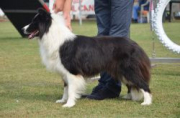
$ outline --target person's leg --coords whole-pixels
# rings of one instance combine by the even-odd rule
[[[109,13],[111,13],[110,9],[111,9],[109,4],[109,0],[95,0],[94,5],[95,3],[95,11],[97,26],[98,30],[98,34],[96,35],[101,36],[107,36],[109,35],[110,25],[110,18],[111,14]],[[106,77],[106,74],[102,75],[101,73],[100,77],[98,86],[97,86],[93,89],[92,94],[96,93],[98,91],[102,88],[103,88],[105,84],[106,84],[109,77],[108,74]]]
[[[118,97],[121,90],[121,87],[119,83],[115,82],[111,76],[106,72],[102,72],[100,75],[101,77],[99,81],[99,83],[93,90],[91,94],[91,95],[88,96],[88,98],[93,99],[100,100],[108,98],[111,98]],[[109,35],[111,16],[111,8],[110,1],[112,0],[95,0],[95,10],[97,22],[98,32],[98,36],[102,36]]]
[[[133,4],[133,0],[111,0],[111,5],[110,3],[111,9],[111,15],[109,36],[125,37],[129,37],[129,30],[131,22],[132,10]],[[107,98],[113,98],[118,97],[121,90],[121,83],[119,83],[115,82],[109,74],[105,72],[103,72],[102,74],[101,72],[101,77],[99,81],[99,85],[97,87],[101,86],[103,82],[103,86],[100,90],[99,87],[96,91],[96,87],[94,90],[94,94],[92,91],[92,94],[90,96],[91,99],[95,99],[100,100]]]
[[[110,25],[110,18],[111,14],[109,13],[111,13],[110,9],[109,0],[95,0],[94,4],[95,6],[95,12],[97,24],[98,32],[99,33],[96,35],[101,36],[109,35]]]
[[[111,23],[109,35],[112,36],[124,37],[128,37],[131,21],[132,12],[133,4],[134,0],[111,0]]]
[[[134,0],[108,0],[110,1],[109,5],[111,9],[110,10],[111,14],[110,19],[110,25],[109,36],[127,37],[129,36],[129,30],[131,22],[132,11],[133,5]],[[96,96],[96,99],[100,99],[111,98],[118,97],[121,90],[121,83],[116,82],[108,73],[104,72],[102,74],[101,72],[101,77],[99,81],[99,83],[105,83],[105,85],[100,91],[95,94]],[[97,97],[97,95],[98,95],[100,96]]]

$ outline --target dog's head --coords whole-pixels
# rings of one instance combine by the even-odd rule
[[[24,33],[29,35],[28,38],[31,39],[35,37],[37,37],[42,38],[44,34],[48,32],[49,30],[50,24],[51,26],[52,19],[50,13],[46,11],[43,9],[38,9],[38,12],[32,20],[32,22],[28,25],[23,28],[24,32]]]

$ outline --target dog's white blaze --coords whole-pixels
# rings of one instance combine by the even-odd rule
[[[52,14],[52,23],[49,29],[49,32],[43,35],[42,39],[40,41],[39,39],[40,51],[41,55],[43,64],[45,65],[48,70],[57,72],[63,76],[64,76],[64,81],[68,84],[67,89],[65,86],[63,96],[61,100],[56,101],[57,103],[61,102],[65,102],[67,99],[67,103],[62,107],[71,107],[75,105],[75,102],[77,98],[80,98],[80,95],[84,92],[85,88],[85,82],[84,78],[80,75],[76,76],[69,73],[62,64],[61,61],[61,59],[59,53],[59,47],[67,40],[74,40],[74,39],[76,36],[67,28],[63,19],[61,16],[54,14]]]

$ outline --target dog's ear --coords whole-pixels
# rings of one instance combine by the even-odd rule
[[[49,12],[42,8],[39,8],[38,11],[39,16],[41,16],[38,18],[44,21],[46,21],[50,19],[51,17]]]

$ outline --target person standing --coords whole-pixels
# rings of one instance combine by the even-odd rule
[[[95,0],[95,11],[97,23],[98,31],[98,36],[105,36],[124,37],[129,37],[129,32],[131,21],[132,15],[132,11],[134,0]],[[119,82],[114,81],[114,80],[108,73],[104,72],[102,72],[101,74],[100,72],[100,77],[98,85],[94,88],[91,94],[86,97],[90,99],[101,100],[109,98],[114,98],[119,97],[119,95],[121,91],[121,83]]]

